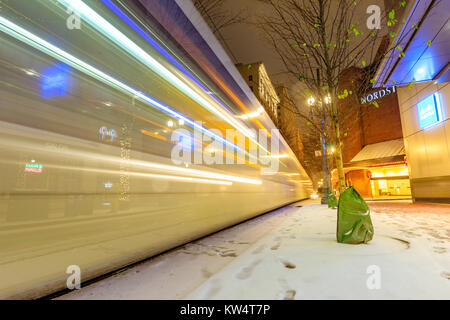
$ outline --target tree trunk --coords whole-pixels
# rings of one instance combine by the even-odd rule
[[[335,139],[336,143],[335,144],[335,155],[336,165],[338,176],[339,183],[338,184],[339,193],[341,194],[345,191],[346,187],[345,177],[343,165],[342,151],[339,125],[336,121],[334,124]]]

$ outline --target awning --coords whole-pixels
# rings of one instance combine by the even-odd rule
[[[396,161],[403,160],[405,153],[403,138],[392,140],[383,142],[367,145],[363,147],[363,148],[350,162],[351,165],[358,163],[367,162],[380,163],[384,161],[388,162],[391,161]]]

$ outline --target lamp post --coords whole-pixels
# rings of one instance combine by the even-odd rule
[[[328,180],[328,176],[327,153],[327,149],[325,135],[324,136],[325,128],[325,113],[323,109],[322,98],[318,102],[321,108],[322,114],[322,132],[321,136],[322,144],[322,158],[323,174],[324,174],[322,187],[323,189],[323,196],[321,200],[321,204],[328,204],[328,193],[329,189]],[[311,96],[307,101],[308,105],[314,106],[316,101],[314,97]],[[324,98],[325,104],[329,104],[331,102],[331,98],[328,96]]]

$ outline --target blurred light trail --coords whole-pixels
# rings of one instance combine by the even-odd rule
[[[237,116],[240,118],[245,120],[250,118],[254,118],[260,116],[264,111],[265,110],[261,107],[260,106],[257,110],[257,111],[244,114],[245,115]]]
[[[64,51],[43,40],[0,16],[0,24],[3,20],[8,28],[7,22],[9,22],[11,31],[17,31],[22,33],[25,37],[25,38],[15,36],[10,32],[3,30],[5,32],[44,52],[57,59],[62,60],[76,69],[85,73],[107,84],[120,89],[121,91],[126,90],[128,94],[140,98],[141,101],[149,103],[174,117],[178,118],[183,123],[187,123],[210,136],[231,146],[237,150],[243,151],[254,159],[258,159],[255,156],[238,146],[198,124],[167,107],[152,98],[143,94],[113,78],[108,75],[84,62]],[[169,128],[137,115],[133,115],[136,117],[166,129],[170,130]],[[256,164],[252,165],[247,161],[244,162],[247,164],[256,168],[262,168]],[[132,114],[125,110],[121,110],[127,113]],[[261,147],[263,149],[269,153],[266,149]]]
[[[145,135],[150,136],[154,138],[156,138],[163,141],[167,141],[167,138],[164,137],[158,134],[150,132],[150,131],[143,129],[141,129],[141,133]]]
[[[192,80],[198,85],[219,104],[226,109],[229,110],[229,108],[225,105],[207,88],[196,78],[182,65],[175,59],[140,27],[117,6],[110,0],[101,0],[103,4],[109,8],[112,11],[121,19],[131,27],[137,33],[145,40],[157,50],[165,57],[175,66]],[[258,126],[265,131],[267,136],[270,137],[270,133],[257,121]],[[262,107],[259,107],[256,116],[259,116],[264,110]],[[181,118],[179,121],[180,125],[184,125],[184,121]],[[154,37],[159,38],[148,28],[149,33],[150,31]],[[248,117],[241,116],[237,118],[248,119]],[[183,60],[177,56],[172,52],[178,59]],[[137,20],[139,20],[136,16],[132,16]],[[249,110],[246,107],[245,110]],[[168,51],[170,49],[167,47]]]
[[[145,177],[157,179],[168,180],[173,180],[187,182],[204,183],[213,184],[228,185],[232,185],[232,181],[226,181],[210,179],[198,178],[181,176],[169,175],[153,174],[141,172],[129,171],[111,170],[99,168],[85,168],[77,166],[67,166],[50,164],[46,164],[46,168],[81,171],[108,174],[122,175],[124,174],[132,176],[141,177]],[[43,170],[40,168],[41,171],[32,171],[34,172],[39,173]],[[5,163],[5,161],[0,161],[0,162]]]
[[[103,4],[109,8],[113,12],[145,40],[172,63],[176,67],[181,71],[193,81],[215,100],[219,104],[226,109],[231,112],[231,110],[210,91],[212,90],[208,88],[195,77],[191,73],[196,73],[187,66],[190,70],[188,70],[151,37],[136,23],[116,5],[110,0],[101,0]],[[154,37],[161,41],[156,34],[155,34],[148,28],[146,28],[152,35]],[[167,47],[166,48],[177,58],[182,61],[183,60],[179,57]],[[134,19],[139,20],[139,18],[133,15]]]
[[[209,171],[200,170],[194,169],[190,169],[179,167],[149,162],[136,160],[130,160],[126,162],[134,165],[139,166],[170,171],[174,172],[178,172],[192,175],[196,175],[216,179],[220,179],[230,181],[245,183],[259,185],[263,182],[260,180],[251,179],[233,176],[216,173]]]
[[[129,17],[116,5],[110,0],[101,0],[103,4],[116,14],[119,18],[129,25],[132,29],[157,50],[165,57],[175,66],[192,80],[198,85],[218,103],[223,107],[228,110],[230,109],[225,105],[207,88],[196,78],[182,65],[175,59],[140,27]],[[243,119],[253,118],[259,116],[264,110],[261,106],[256,112],[242,116],[237,117]],[[233,100],[239,104],[245,111],[249,111],[238,98],[227,88],[229,95],[231,92]],[[268,137],[271,137],[271,135],[257,119],[255,122],[259,128],[263,129]],[[219,79],[216,78],[216,83],[219,80],[219,85],[225,86]],[[152,33],[153,36],[157,38],[156,34]],[[174,54],[178,59],[182,60],[177,56]],[[134,16],[135,19],[139,20],[138,18]]]
[[[167,127],[148,119],[144,117],[133,113],[121,108],[120,111],[130,115],[134,117],[150,123],[170,132],[174,132],[171,128]],[[245,164],[261,170],[262,166],[255,164],[251,163],[243,157],[237,156],[233,153],[230,153],[224,150],[222,152],[224,156],[230,159],[234,159],[236,161],[240,159],[244,160]],[[167,138],[160,135],[156,132],[152,133],[147,130],[143,129],[142,128],[141,133],[161,140],[167,141]],[[204,146],[207,146],[207,143],[199,140],[191,136],[186,136],[186,138],[190,139],[194,142],[196,142]],[[245,152],[250,157],[257,160],[257,157],[254,157],[251,153]],[[184,125],[184,121],[181,118],[179,121],[179,125]],[[176,143],[173,140],[172,143]]]
[[[287,158],[290,156],[287,154],[271,154],[273,155],[261,156],[264,158],[268,157],[271,158]]]
[[[107,162],[114,164],[127,162],[126,163],[134,166],[160,170],[180,173],[192,176],[199,176],[205,178],[216,179],[228,181],[259,185],[263,184],[261,180],[252,179],[230,175],[221,174],[210,171],[186,168],[140,160],[129,160],[125,161],[121,158],[112,156],[102,155],[95,153],[71,149],[69,150],[48,150],[47,153],[56,153],[60,156],[66,156],[71,159],[76,158],[81,159],[84,161],[91,160],[96,162],[100,161]],[[0,142],[0,146],[4,146],[8,148],[17,148],[20,144],[20,148],[32,152],[41,152],[40,146],[29,142],[20,142],[7,139],[2,139]]]
[[[249,112],[249,110],[246,106],[234,93],[221,79],[214,71],[214,67],[210,64],[208,58],[205,57],[204,53],[197,48],[197,46],[189,37],[177,24],[173,17],[167,16],[164,21],[160,21],[168,30],[171,35],[178,41],[182,44],[189,46],[191,55],[195,60],[206,72],[226,93],[240,108],[246,112]],[[267,136],[271,137],[270,132],[263,126],[259,120],[255,119],[253,120],[259,128],[265,131]],[[176,27],[176,31],[172,30]],[[170,24],[170,28],[168,27]],[[179,35],[183,34],[183,36]]]
[[[142,62],[151,69],[156,72],[192,99],[221,118],[249,138],[254,141],[254,133],[234,119],[232,115],[220,108],[214,106],[186,84],[132,41],[106,20],[83,2],[82,0],[56,0],[60,3],[76,12],[86,21],[108,36],[113,41]],[[254,142],[258,144],[256,140]]]
[[[187,123],[192,127],[196,128],[209,136],[221,141],[237,150],[244,151],[240,147],[223,138],[188,118],[178,113],[154,99],[140,92],[101,71],[48,42],[40,38],[1,16],[0,17],[0,30],[21,41],[43,52],[56,59],[64,62],[76,69],[104,83],[138,99],[143,102],[149,104],[170,115]]]
[[[232,182],[227,181],[213,180],[204,179],[198,178],[191,178],[179,176],[160,175],[156,174],[138,173],[132,172],[128,172],[125,174],[136,175],[140,177],[147,177],[159,179],[170,180],[175,180],[187,182],[205,183],[214,184],[228,185],[232,185]],[[119,171],[119,175],[120,174],[124,173]]]

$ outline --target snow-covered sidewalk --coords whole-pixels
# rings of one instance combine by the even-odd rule
[[[113,276],[61,297],[59,299],[368,299],[450,299],[450,206],[414,209],[412,205],[388,206],[381,204],[371,204],[375,234],[373,240],[366,245],[337,244],[335,237],[336,223],[336,211],[309,201],[288,206],[163,254]]]

